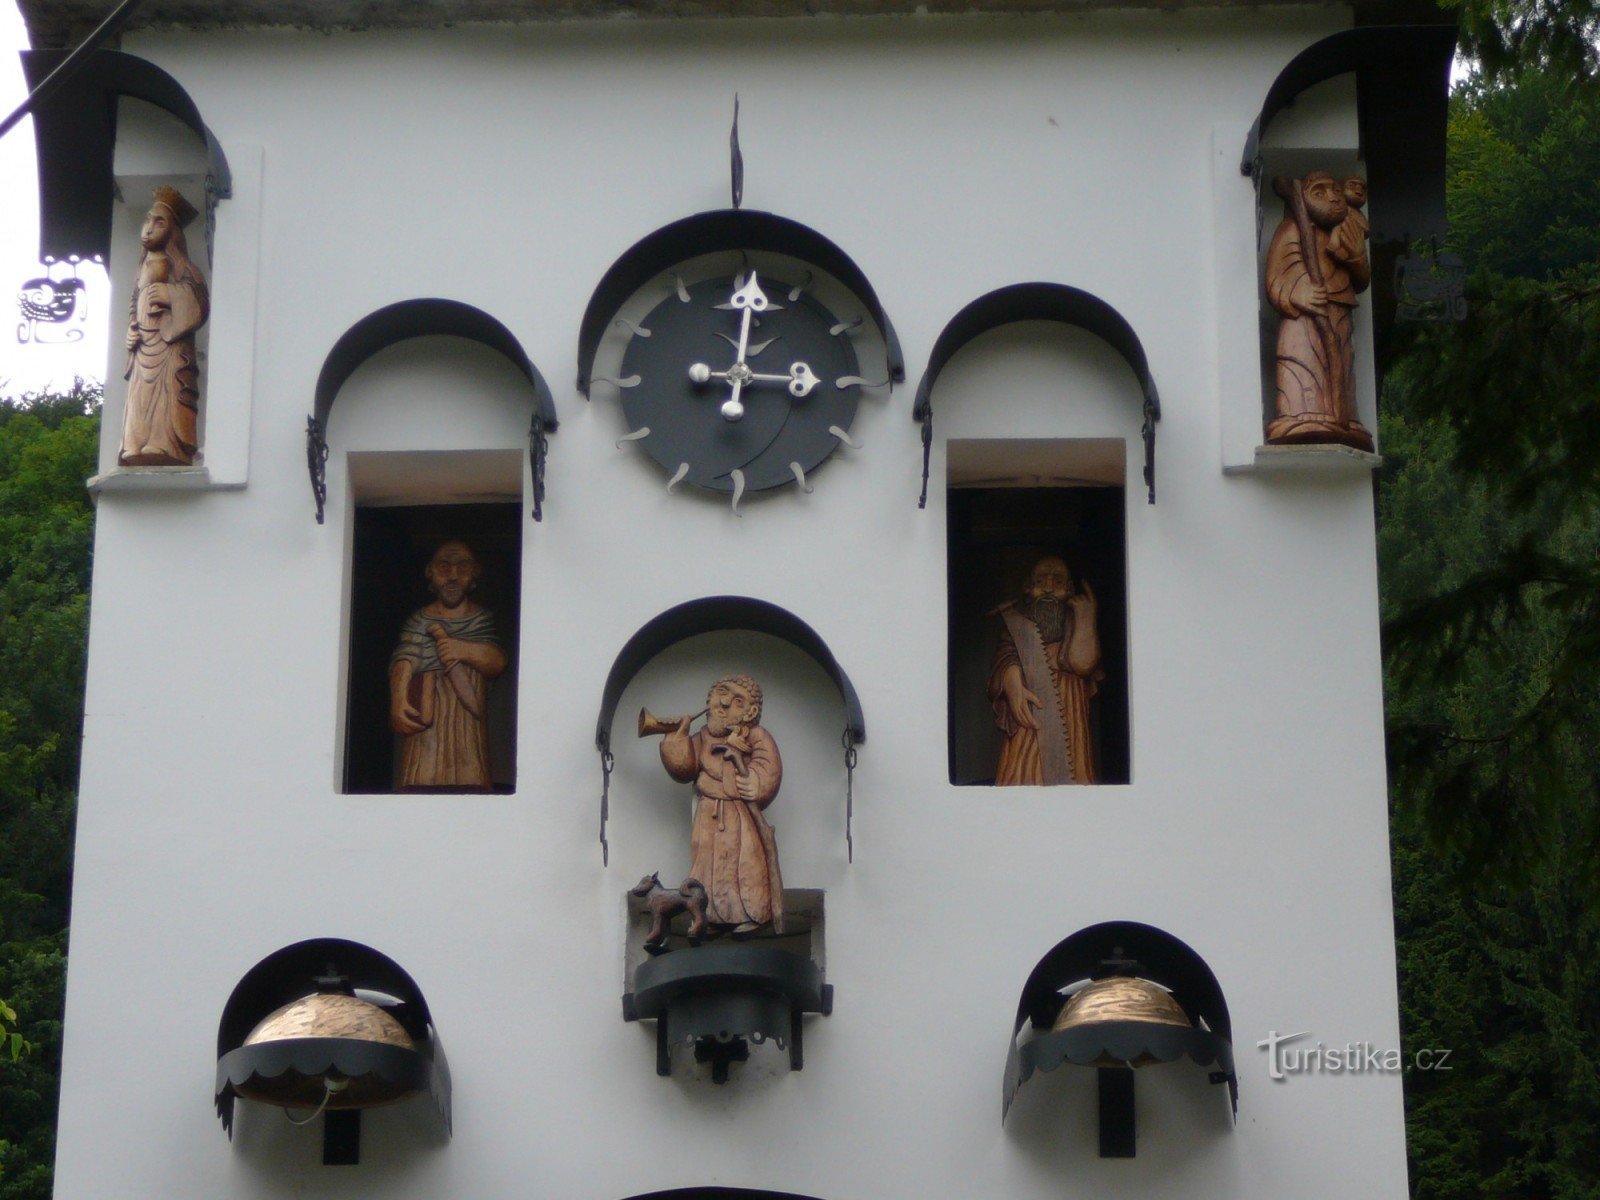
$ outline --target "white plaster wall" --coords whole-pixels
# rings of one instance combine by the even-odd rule
[[[1212,130],[1247,126],[1280,66],[1342,19],[1334,9],[1264,15],[577,25],[399,35],[142,35],[128,44],[181,79],[223,145],[261,146],[260,267],[248,486],[236,491],[102,494],[100,501],[57,1196],[620,1198],[692,1184],[762,1187],[836,1200],[888,1197],[1403,1197],[1406,1188],[1399,1078],[1320,1076],[1270,1083],[1256,1041],[1272,1029],[1397,1045],[1372,515],[1367,477],[1222,474]],[[339,796],[336,791],[350,450],[523,447],[528,397],[492,355],[401,347],[371,361],[347,385],[331,419],[328,525],[315,525],[302,441],[318,369],[339,334],[381,304],[433,294],[472,302],[507,323],[552,384],[560,410],[543,524],[525,523],[518,791],[513,797]],[[739,520],[722,501],[664,493],[662,472],[631,448],[615,401],[575,395],[577,321],[601,272],[643,233],[727,201],[726,129],[732,92],[742,95],[747,204],[805,221],[856,257],[897,325],[913,378],[889,398],[864,398],[853,432],[865,449],[838,453],[815,477],[816,493],[753,498]],[[959,437],[1126,437],[1134,783],[1093,789],[955,789],[945,780],[944,441]],[[676,712],[732,659],[761,676],[788,772],[774,812],[788,886],[825,888],[832,1017],[810,1019],[803,1073],[751,1062],[726,1086],[653,1075],[653,1031],[620,1020],[623,890],[649,870],[683,867],[687,800],[628,729],[637,705]],[[230,1147],[210,1110],[216,1020],[238,977],[279,946],[324,934],[363,941],[399,961],[426,992],[454,1069],[456,1137],[438,1145],[416,1105],[367,1114],[360,1167],[322,1168],[319,1136],[246,1104]],[[1140,1074],[1138,1158],[1096,1158],[1092,1073],[1062,1071],[1027,1084],[1004,1130],[998,1093],[1012,1015],[1027,972],[1064,935],[1110,918],[1157,924],[1202,953],[1227,991],[1241,1076],[1240,1123],[1230,1130],[1223,1093],[1185,1063]],[[737,634],[684,644],[640,674],[620,705],[609,868],[600,866],[593,724],[611,659],[637,627],[670,604],[727,591],[775,600],[818,630],[858,688],[869,728],[856,777],[856,862],[845,863],[838,702],[818,670],[788,647]],[[1034,278],[1086,287],[1122,311],[1142,338],[1163,397],[1155,507],[1138,485],[1138,394],[1125,364],[1088,336],[1033,326],[986,336],[941,377],[929,508],[917,511],[920,436],[909,415],[915,380],[948,317],[990,287]]]

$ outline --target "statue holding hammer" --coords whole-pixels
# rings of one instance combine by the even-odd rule
[[[461,541],[446,541],[437,548],[424,573],[434,601],[413,613],[405,622],[389,664],[390,728],[403,739],[395,782],[397,791],[488,791],[491,787],[487,718],[488,682],[506,670],[507,656],[496,640],[493,615],[469,597],[483,571],[469,547]]]
[[[675,781],[692,782],[697,800],[691,830],[691,877],[705,887],[708,925],[737,935],[750,934],[769,924],[777,934],[784,931],[783,893],[774,833],[762,814],[779,790],[783,767],[772,736],[758,724],[762,709],[762,689],[746,675],[734,675],[718,680],[709,691],[705,712],[667,722],[641,712],[639,736],[665,733],[659,748],[663,766]],[[690,724],[704,714],[705,727],[691,735]]]

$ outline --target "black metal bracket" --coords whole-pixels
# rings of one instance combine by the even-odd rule
[[[1103,1158],[1133,1158],[1136,1152],[1135,1099],[1135,1081],[1133,1068],[1124,1067],[1102,1067],[1097,1070],[1099,1107],[1099,1156]]]
[[[161,108],[194,131],[207,147],[207,197],[228,198],[233,194],[230,168],[220,145],[205,124],[191,98],[169,74],[148,61],[126,53],[100,49],[81,57],[79,65],[45,90],[46,79],[72,56],[65,50],[24,51],[21,56],[28,86],[45,93],[31,100],[39,168],[40,204],[40,256],[46,262],[74,255],[104,261],[110,253],[118,97],[142,100]]]
[[[731,208],[738,210],[742,204],[744,185],[744,164],[739,139],[739,98],[736,92],[734,99],[733,116],[729,139],[730,157]]]
[[[0,124],[0,137],[3,137],[37,106],[73,78],[97,49],[121,31],[131,19],[142,0],[122,0],[84,40],[60,61],[39,83],[32,85],[29,94]]]
[[[454,336],[476,342],[504,356],[531,385],[535,408],[530,425],[529,450],[533,495],[532,518],[542,520],[548,435],[558,428],[556,408],[548,385],[511,331],[495,318],[477,308],[458,301],[435,298],[419,298],[393,303],[360,319],[341,336],[325,358],[316,385],[313,414],[308,420],[308,463],[318,524],[324,523],[325,465],[328,453],[326,437],[328,419],[341,388],[358,367],[385,348],[413,338],[429,336]]]
[[[922,423],[923,471],[919,508],[925,508],[932,437],[932,393],[937,378],[952,357],[975,338],[994,329],[1024,321],[1044,320],[1081,328],[1102,339],[1122,356],[1134,373],[1142,393],[1142,436],[1145,450],[1144,477],[1150,504],[1155,503],[1155,425],[1160,419],[1160,400],[1143,346],[1133,328],[1116,309],[1092,293],[1057,283],[1034,282],[1010,285],[988,293],[969,303],[950,320],[938,336],[917,390],[912,418]]]
[[[853,294],[876,324],[884,340],[890,383],[905,380],[904,360],[897,335],[874,290],[861,268],[836,244],[801,223],[774,214],[735,207],[700,213],[671,223],[644,237],[621,255],[606,272],[589,300],[580,326],[577,389],[588,398],[596,352],[613,318],[630,297],[671,267],[693,257],[724,251],[766,252],[784,254],[810,264],[833,276]]]
[[[358,1165],[360,1155],[360,1110],[333,1110],[324,1114],[323,1166]]]
[[[785,640],[815,660],[834,683],[845,705],[844,739],[847,771],[847,844],[854,861],[849,828],[853,807],[853,775],[856,745],[866,740],[864,716],[854,685],[818,633],[792,613],[767,601],[741,596],[714,596],[686,602],[660,613],[645,624],[624,645],[608,673],[596,726],[595,743],[601,755],[603,775],[601,799],[600,838],[605,863],[609,861],[606,835],[611,767],[612,726],[621,696],[638,672],[665,649],[688,637],[712,631],[733,630],[762,633]]]
[[[1393,291],[1396,303],[1395,320],[1410,323],[1463,321],[1468,314],[1465,265],[1460,256],[1450,252],[1441,252],[1436,243],[1422,253],[1397,256],[1393,280]]]
[[[545,420],[542,412],[537,409],[530,419],[529,447],[530,472],[533,506],[530,514],[535,521],[542,521],[542,506],[545,494],[545,478],[548,450],[548,441]]]
[[[326,464],[329,453],[323,422],[311,415],[307,420],[307,463],[316,509],[317,524],[323,524],[326,496]]]
[[[656,1070],[659,1075],[671,1074],[673,1045],[693,1039],[696,1061],[711,1063],[714,1083],[726,1083],[730,1064],[748,1059],[749,1045],[770,1040],[788,1051],[791,1070],[803,1070],[802,1015],[832,1013],[833,988],[823,983],[820,968],[808,958],[782,950],[747,944],[722,944],[675,951],[643,962],[635,973],[635,990],[623,997],[624,1020],[656,1019]]]
[[[1308,88],[1343,74],[1356,73],[1363,148],[1374,202],[1371,235],[1374,243],[1403,242],[1445,234],[1445,133],[1448,116],[1449,75],[1458,37],[1454,23],[1419,25],[1366,26],[1342,31],[1316,42],[1295,56],[1274,80],[1246,140],[1240,163],[1241,174],[1251,178],[1257,190],[1259,219],[1264,186],[1262,140],[1272,121]]]

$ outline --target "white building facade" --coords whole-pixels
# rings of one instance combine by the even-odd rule
[[[736,16],[690,4],[622,15],[459,3],[268,22],[261,9],[156,4],[119,46],[181,84],[227,163],[228,187],[191,125],[125,94],[115,134],[110,264],[114,295],[129,294],[151,187],[171,181],[210,213],[190,228],[190,254],[208,271],[212,317],[201,334],[202,450],[192,469],[119,468],[121,345],[106,394],[56,1190],[59,1197],[629,1198],[680,1188],[743,1188],[818,1197],[1401,1197],[1407,1193],[1400,1075],[1372,1066],[1270,1077],[1264,1038],[1307,1032],[1295,1046],[1398,1048],[1370,455],[1264,452],[1261,259],[1280,215],[1272,171],[1365,170],[1359,71],[1310,82],[1262,128],[1258,179],[1240,165],[1274,83],[1299,54],[1366,21],[1351,5],[1038,5],[1025,14],[828,3]],[[832,1011],[804,1015],[804,1069],[760,1045],[719,1085],[684,1046],[659,1078],[653,1024],[622,1019],[642,957],[625,893],[643,874],[674,883],[689,870],[689,789],[668,779],[631,714],[693,712],[711,681],[733,670],[759,678],[785,774],[769,816]],[[677,291],[754,269],[773,299],[801,284],[841,323],[863,380],[847,439],[796,483],[742,495],[669,482],[625,407],[639,326]],[[363,1113],[358,1165],[324,1166],[322,1136],[263,1103],[239,1101],[227,1139],[210,1104],[219,1020],[237,983],[268,955],[309,938],[346,938],[393,960],[417,983],[449,1062],[452,1137],[425,1096]],[[1154,926],[1203,959],[1226,998],[1238,1099],[1186,1058],[1137,1071],[1135,1157],[1099,1155],[1095,1071],[1068,1067],[1029,1079],[1000,1119],[1008,1047],[1029,973],[1063,938],[1106,921]],[[397,630],[369,614],[426,601],[423,589],[367,603],[362,547],[395,509],[399,542],[442,537],[459,507],[465,539],[493,545],[485,583],[514,666],[495,685],[495,791],[405,794],[359,773],[390,752],[367,707]],[[1101,594],[1105,669],[1096,724],[1104,781],[1093,786],[986,787],[982,679],[999,625],[983,616],[1021,584],[988,570],[1052,548]],[[729,123],[738,94],[744,213],[770,213],[824,238],[842,257],[819,263],[812,243],[693,243],[610,310],[596,288],[643,238],[688,217],[730,209]],[[334,351],[371,314],[417,299],[454,301],[501,328],[390,325]],[[631,638],[674,607],[731,595],[794,617],[776,636],[706,603],[618,667]],[[985,494],[1070,493],[1045,533],[1029,507],[997,534]],[[1355,345],[1362,418],[1376,429],[1374,306],[1362,297]],[[308,480],[306,418],[319,413],[327,444],[324,521]],[[1024,282],[1050,286],[952,327],[973,301]],[[604,854],[597,713],[613,709]],[[922,384],[934,412],[922,508],[923,429],[912,410]],[[1154,503],[1144,480],[1146,419],[1155,429]],[[527,446],[539,412],[544,496]]]

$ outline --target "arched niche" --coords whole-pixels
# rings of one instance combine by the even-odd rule
[[[226,1132],[232,1137],[235,1098],[287,1080],[343,1079],[350,1088],[368,1087],[388,1098],[398,1092],[426,1093],[436,1111],[445,1137],[451,1132],[451,1078],[443,1047],[424,995],[412,977],[393,960],[363,943],[321,936],[296,943],[269,954],[243,975],[224,1005],[218,1029],[214,1105]],[[268,1017],[296,1001],[332,991],[354,996],[379,1008],[408,1034],[415,1049],[349,1036],[302,1035],[279,1040],[250,1042],[251,1033]],[[324,1163],[356,1161],[351,1157],[329,1158],[329,1150],[339,1141],[359,1147],[359,1135],[349,1130],[360,1108],[328,1109]]]
[[[843,742],[847,769],[854,769],[856,746],[867,739],[864,716],[856,690],[841,665],[816,631],[794,614],[770,602],[750,597],[723,595],[689,601],[662,612],[647,622],[625,643],[609,670],[597,719],[595,741],[602,760],[603,782],[599,835],[605,863],[610,859],[605,827],[608,819],[613,726],[618,704],[627,687],[641,669],[668,648],[685,639],[708,632],[745,631],[769,635],[788,642],[817,663],[838,691],[844,706]],[[847,803],[847,846],[850,842],[850,810]]]
[[[104,261],[110,253],[118,99],[124,97],[152,103],[186,125],[205,144],[207,202],[232,196],[232,176],[224,152],[184,88],[159,66],[121,51],[96,50],[32,100],[40,185],[40,256],[46,261],[76,256]],[[21,55],[28,87],[36,90],[70,55],[66,50],[28,50]]]
[[[476,342],[505,357],[531,385],[534,403],[529,435],[529,452],[533,486],[532,518],[541,521],[547,436],[559,427],[554,401],[548,385],[515,336],[498,319],[464,302],[435,298],[419,298],[397,302],[368,314],[349,328],[334,345],[324,361],[316,386],[313,412],[307,421],[307,462],[315,502],[317,524],[323,524],[326,493],[327,428],[332,407],[346,381],[365,362],[384,349],[409,339],[431,336],[454,336]]]
[[[1116,309],[1090,292],[1058,283],[1035,282],[1010,285],[990,292],[969,303],[948,322],[937,339],[917,391],[912,417],[922,424],[923,474],[919,507],[926,506],[933,417],[933,390],[940,372],[959,351],[981,335],[1001,327],[1025,321],[1052,321],[1084,329],[1108,343],[1128,364],[1137,379],[1143,398],[1144,477],[1150,503],[1155,499],[1154,475],[1155,425],[1160,418],[1160,401],[1143,346],[1133,328]]]
[[[865,273],[840,247],[816,231],[796,221],[767,212],[731,208],[700,213],[666,225],[636,242],[615,261],[599,282],[585,310],[579,333],[577,390],[589,397],[596,353],[612,318],[632,295],[668,268],[695,257],[722,251],[760,251],[782,254],[814,265],[835,278],[857,298],[877,326],[883,340],[891,384],[905,380],[904,358],[894,329]]]
[[[1275,78],[1246,140],[1240,164],[1241,173],[1254,179],[1260,209],[1263,185],[1268,186],[1261,142],[1273,120],[1309,87],[1352,72],[1357,78],[1362,145],[1373,202],[1371,236],[1375,243],[1402,243],[1443,235],[1447,229],[1444,202],[1445,134],[1448,112],[1449,74],[1456,47],[1456,27],[1452,24],[1369,26],[1342,31],[1318,41],[1295,56]]]
[[[1110,921],[1087,927],[1062,940],[1039,960],[1025,983],[1018,1003],[1004,1075],[1002,1121],[1008,1115],[1019,1088],[1038,1072],[1049,1072],[1064,1064],[1097,1067],[1100,1071],[1102,1157],[1131,1157],[1133,1137],[1133,1063],[1170,1063],[1186,1057],[1200,1067],[1211,1067],[1210,1083],[1227,1085],[1231,1107],[1236,1119],[1238,1090],[1233,1058],[1231,1021],[1222,987],[1202,957],[1182,940],[1154,926],[1130,921]],[[1116,978],[1147,981],[1171,996],[1190,1023],[1189,1027],[1138,1020],[1100,1020],[1059,1031],[1052,1028],[1081,984]],[[1108,1142],[1125,1144],[1127,1153],[1107,1152]],[[1108,1072],[1119,1077],[1108,1093]],[[1034,1032],[1030,1040],[1021,1040],[1025,1026]]]

